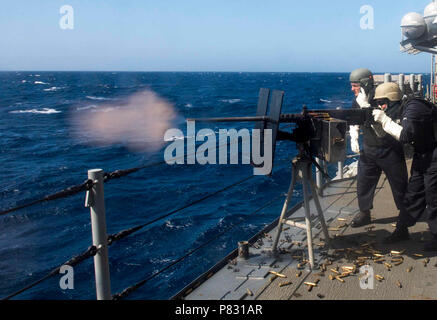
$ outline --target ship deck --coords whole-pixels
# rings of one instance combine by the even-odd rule
[[[426,222],[419,222],[410,229],[411,240],[391,245],[383,245],[380,241],[395,229],[397,213],[387,178],[382,175],[377,187],[372,214],[372,224],[361,228],[350,228],[350,222],[358,211],[355,179],[333,181],[324,189],[321,201],[331,239],[329,247],[326,243],[319,223],[313,223],[314,252],[315,260],[318,266],[311,270],[305,262],[307,254],[306,247],[306,231],[292,227],[284,227],[279,243],[280,254],[272,254],[271,249],[276,230],[277,221],[273,223],[257,236],[250,240],[250,257],[245,260],[239,257],[235,251],[214,267],[180,292],[174,299],[197,300],[381,300],[419,300],[437,299],[437,252],[427,253],[422,250],[423,245],[431,236]],[[358,260],[374,269],[372,280],[368,279],[368,289],[362,288],[361,278],[365,276],[359,272],[360,265],[356,266],[356,273],[337,279],[332,277],[338,274],[331,270],[338,270],[339,274],[349,270]],[[305,216],[301,205],[289,211],[293,218]],[[311,200],[311,214],[316,215],[315,206]],[[307,282],[317,284],[308,287]],[[273,275],[272,271],[280,275]]]

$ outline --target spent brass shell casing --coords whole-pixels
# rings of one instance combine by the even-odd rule
[[[424,255],[420,254],[415,253],[415,254],[412,255],[418,257],[424,257],[422,256]]]
[[[384,262],[384,265],[388,268],[392,268],[392,265],[390,263]]]
[[[413,267],[410,267],[406,269],[406,272],[410,273],[412,271]]]
[[[305,285],[309,286],[313,286],[313,287],[317,286],[317,284],[312,282],[304,282]]]
[[[298,271],[300,272],[296,273],[296,277],[300,277],[302,275],[302,271]]]
[[[270,271],[268,272],[278,277],[282,278],[286,278],[288,276],[279,273],[275,271]]]
[[[398,266],[404,262],[402,259],[401,261],[399,261],[393,264],[396,266]]]
[[[401,251],[396,251],[392,250],[391,253],[391,254],[396,255],[402,255],[405,251],[405,249]]]
[[[272,282],[278,278],[276,275],[274,275],[268,280],[271,282]]]
[[[424,261],[425,263],[429,263],[430,261],[429,257],[428,259],[427,257]]]
[[[384,278],[384,277],[380,275],[375,275],[375,278],[380,281],[385,279]]]
[[[338,221],[347,221],[347,219],[343,218],[337,218]]]
[[[384,255],[378,253],[374,253],[372,254],[376,257],[384,257]]]
[[[346,281],[342,279],[342,278],[338,276],[334,277],[339,281],[343,283]]]
[[[341,274],[336,270],[331,268],[330,271],[331,271],[336,274]]]
[[[330,276],[329,274],[329,279],[332,280],[334,280],[335,277],[331,274]]]
[[[402,288],[402,286],[401,282],[397,281],[396,284],[399,288]]]
[[[246,289],[248,295],[251,296],[253,296],[253,292],[249,289],[247,287],[247,291]]]
[[[287,286],[292,284],[292,282],[290,281],[286,282],[284,282],[279,284],[279,287],[282,287]]]

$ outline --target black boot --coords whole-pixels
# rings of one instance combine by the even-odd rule
[[[351,223],[351,227],[356,228],[367,225],[371,223],[371,219],[370,212],[369,210],[367,211],[362,211],[357,214],[354,218]]]
[[[397,226],[394,232],[389,236],[385,238],[384,238],[382,242],[386,244],[390,244],[399,242],[409,240],[410,237],[409,236],[408,227],[402,226]]]
[[[437,251],[437,235],[434,235],[432,240],[424,245],[424,251]]]

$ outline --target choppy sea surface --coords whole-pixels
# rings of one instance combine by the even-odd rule
[[[107,172],[162,161],[165,142],[156,152],[132,150],[123,141],[102,145],[91,144],[84,136],[77,135],[76,115],[86,112],[102,113],[107,111],[108,102],[123,109],[123,102],[133,95],[146,89],[156,93],[177,111],[176,127],[186,132],[185,118],[220,116],[255,116],[259,90],[263,87],[285,91],[283,112],[298,113],[304,103],[310,108],[348,108],[353,101],[346,73],[208,73],[36,72],[1,72],[0,77],[0,209],[4,210],[42,197],[86,180],[88,169],[100,168]],[[163,269],[193,249],[215,238],[211,243],[157,276],[129,295],[127,299],[168,299],[234,249],[239,241],[248,239],[278,216],[284,200],[283,196],[261,211],[254,213],[257,209],[287,191],[290,180],[290,160],[296,153],[294,143],[284,141],[277,144],[274,172],[271,177],[257,176],[235,187],[150,225],[109,247],[109,256],[112,294],[117,293]],[[0,217],[0,299],[39,279],[92,244],[90,214],[84,203],[85,193],[41,204]],[[163,164],[144,169],[125,177],[105,183],[105,201],[108,235],[143,224],[251,175],[254,171],[250,165],[172,165]],[[62,275],[56,275],[13,299],[95,299],[95,288],[93,259],[89,259],[74,268],[74,290],[62,290],[59,285]],[[248,123],[209,124],[212,129],[244,128]],[[293,204],[302,199],[298,188]]]

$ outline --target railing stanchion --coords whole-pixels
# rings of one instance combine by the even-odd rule
[[[110,285],[110,277],[108,257],[106,222],[104,196],[104,190],[103,186],[104,182],[104,172],[100,169],[88,170],[88,178],[94,182],[93,188],[87,192],[87,194],[85,206],[90,207],[93,244],[98,250],[97,254],[94,256],[95,276],[97,300],[108,300],[112,299]]]

